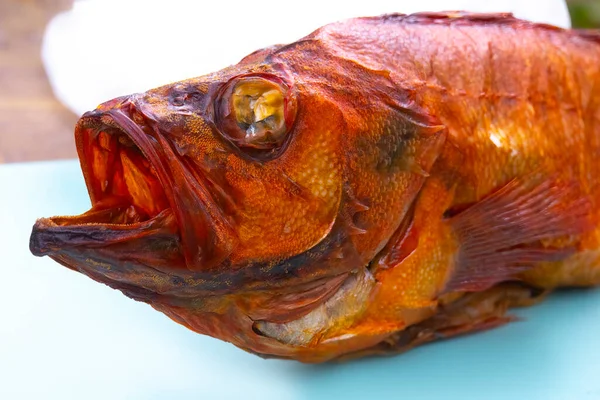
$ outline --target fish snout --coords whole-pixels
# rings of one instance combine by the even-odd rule
[[[29,247],[32,254],[39,257],[51,254],[53,249],[57,248],[56,238],[46,226],[46,219],[39,219],[35,224],[33,228],[32,233],[30,237]]]

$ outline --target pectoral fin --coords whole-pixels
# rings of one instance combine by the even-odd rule
[[[531,268],[538,262],[563,260],[577,250],[569,239],[569,235],[578,235],[590,228],[590,201],[582,195],[576,183],[545,178],[536,173],[512,181],[494,193],[449,219],[449,223],[460,244],[454,267],[445,286],[445,293],[455,291],[482,291],[502,281],[514,279],[516,274]],[[555,245],[562,237],[567,245]]]

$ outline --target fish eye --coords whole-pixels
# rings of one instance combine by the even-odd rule
[[[260,149],[272,149],[281,145],[289,132],[294,120],[296,109],[295,99],[289,87],[278,78],[274,76],[240,76],[228,82],[216,102],[217,122],[224,134],[239,146]]]

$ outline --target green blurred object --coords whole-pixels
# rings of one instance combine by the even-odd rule
[[[600,0],[569,0],[567,3],[570,12],[573,28],[587,29],[600,28]]]

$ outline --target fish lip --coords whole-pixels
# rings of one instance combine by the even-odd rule
[[[104,247],[113,244],[141,238],[150,235],[158,229],[173,230],[173,224],[165,223],[172,215],[172,210],[167,208],[152,218],[131,224],[93,224],[79,223],[63,225],[58,222],[65,217],[39,218],[33,227],[29,245],[31,253],[36,256],[52,255],[70,247],[83,247],[87,248],[98,247]]]

